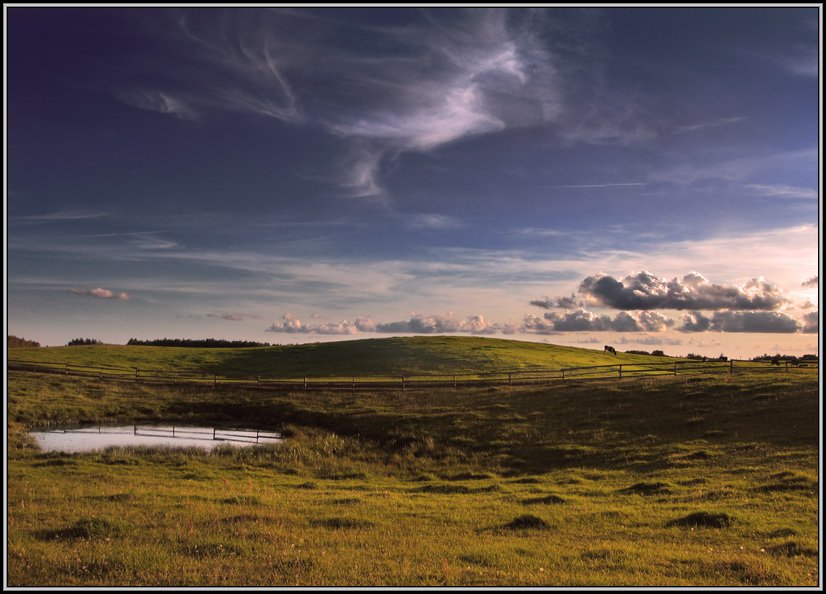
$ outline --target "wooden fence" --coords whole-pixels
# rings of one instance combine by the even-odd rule
[[[64,426],[49,431],[54,433],[111,434],[127,434],[144,437],[160,437],[180,439],[253,443],[260,444],[283,439],[283,433],[256,429],[220,428],[194,428],[187,426],[151,426],[134,424],[130,427],[113,427],[102,425],[89,427],[73,426]]]
[[[781,361],[779,365],[766,362],[738,361],[703,361],[697,360],[643,363],[628,363],[567,368],[480,373],[387,376],[377,377],[310,377],[276,378],[224,375],[208,375],[175,371],[80,365],[8,359],[6,367],[10,370],[122,381],[166,384],[180,384],[204,386],[239,386],[266,389],[297,390],[325,389],[350,390],[395,390],[449,388],[458,389],[462,387],[505,385],[511,386],[550,383],[561,381],[600,379],[623,379],[637,377],[719,374],[798,372],[815,373],[819,371],[818,361],[807,361],[796,366],[787,361]]]

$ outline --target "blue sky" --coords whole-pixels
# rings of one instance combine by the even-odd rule
[[[302,7],[47,7],[6,5],[7,332],[54,346],[82,336],[122,345],[130,338],[223,338],[280,344],[417,334],[482,335],[580,346],[748,357],[765,353],[817,354],[819,321],[819,7],[316,8]]]

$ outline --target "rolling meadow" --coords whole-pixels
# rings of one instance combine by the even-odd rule
[[[819,587],[819,479],[820,413],[818,368],[749,373],[658,376],[409,390],[307,390],[122,381],[7,370],[7,587],[20,587],[810,587]],[[238,349],[97,346],[15,349],[10,358],[79,365],[178,370],[221,376],[332,377],[508,371],[652,361],[655,357],[482,338],[432,337]],[[284,443],[238,448],[111,447],[87,453],[42,452],[28,431],[67,424],[110,425],[123,423],[213,424],[283,431]]]

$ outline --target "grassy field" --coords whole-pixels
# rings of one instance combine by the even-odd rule
[[[372,376],[388,376],[521,371],[626,363],[662,363],[678,359],[623,353],[615,355],[598,350],[501,339],[470,337],[405,337],[251,348],[205,349],[198,348],[101,345],[12,349],[9,359],[79,365],[174,371],[226,376],[261,376],[278,378]]]
[[[8,374],[8,586],[308,586],[723,586],[812,587],[819,586],[819,384],[816,374],[802,372],[559,383],[549,386],[406,392],[284,392],[112,382],[13,372]],[[135,421],[227,424],[286,429],[285,444],[239,449],[114,448],[83,454],[40,452],[26,431],[46,423]],[[214,355],[195,348],[189,364],[217,365],[219,360],[264,365],[263,348]],[[405,362],[439,357],[431,342]],[[541,364],[530,358],[533,347],[526,347],[525,365]],[[72,347],[91,354],[103,347]],[[480,338],[479,347],[501,345]]]

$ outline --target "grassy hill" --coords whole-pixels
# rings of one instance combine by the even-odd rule
[[[431,337],[401,337],[281,346],[225,349],[99,345],[16,349],[12,358],[30,361],[149,370],[165,370],[194,373],[288,378],[306,376],[320,377],[425,375],[522,371],[623,363],[648,363],[674,360],[661,357],[620,353],[616,356],[599,350],[484,337],[435,336]]]

